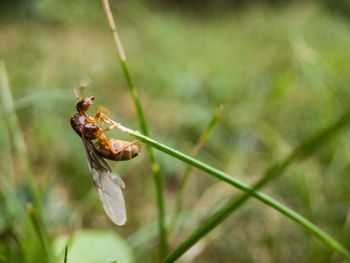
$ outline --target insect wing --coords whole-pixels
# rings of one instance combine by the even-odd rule
[[[77,99],[85,97],[84,96],[84,92],[87,87],[92,81],[90,79],[86,78],[82,80],[73,88],[73,94],[74,92],[75,96]]]
[[[109,217],[115,224],[120,225],[124,225],[126,222],[126,212],[123,194],[121,189],[125,187],[124,183],[119,176],[112,172],[112,169],[104,159],[98,155],[94,146],[90,141],[83,138],[83,141],[86,151],[90,173],[102,203],[105,211]]]

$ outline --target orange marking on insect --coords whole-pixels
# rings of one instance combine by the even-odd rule
[[[124,183],[112,170],[104,158],[116,161],[120,161],[129,160],[139,155],[142,146],[137,142],[130,142],[107,137],[104,132],[115,128],[115,122],[102,113],[107,109],[101,106],[96,109],[95,117],[91,117],[86,113],[93,103],[94,97],[90,96],[85,98],[79,97],[77,99],[76,108],[77,112],[71,117],[70,122],[72,127],[78,135],[82,138],[86,151],[90,173],[106,213],[115,224],[122,225],[126,223],[126,214],[124,200],[121,189],[124,188]],[[108,124],[108,128],[102,128],[103,124]],[[92,143],[93,140],[97,140],[95,144]]]

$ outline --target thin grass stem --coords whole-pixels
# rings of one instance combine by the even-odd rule
[[[67,263],[68,261],[68,245],[66,245],[64,253],[64,263]]]
[[[39,239],[40,243],[47,258],[46,262],[54,262],[53,257],[50,246],[50,241],[49,241],[47,236],[44,231],[43,226],[42,228],[43,223],[40,216],[37,212],[36,210],[31,203],[27,203],[27,211],[28,213],[35,231]]]
[[[15,150],[19,157],[22,166],[24,170],[27,175],[31,176],[31,172],[30,163],[28,159],[27,149],[25,143],[24,138],[15,110],[10,88],[7,71],[4,62],[0,62],[0,86],[1,98],[3,106],[4,114],[4,118],[6,122],[12,136],[12,141],[14,142],[14,146]]]
[[[41,226],[40,224],[41,231],[37,233],[40,239],[46,242],[44,251],[47,253],[48,262],[53,262],[53,257],[51,248],[51,244],[48,231],[46,225],[44,222],[42,211],[41,197],[33,179],[33,173],[22,129],[18,120],[13,100],[9,83],[7,71],[4,62],[0,61],[0,98],[2,102],[3,106],[3,113],[5,121],[12,137],[11,140],[14,145],[14,149],[19,158],[21,168],[29,186],[30,191],[33,197],[33,203],[35,207],[35,217],[39,220],[40,218]],[[31,220],[34,229],[38,229],[36,225],[34,225],[35,221]],[[12,159],[12,165],[14,162]],[[14,185],[11,186],[14,188]]]
[[[136,110],[138,117],[141,130],[145,135],[148,135],[148,131],[147,122],[145,116],[138,93],[137,89],[132,78],[127,64],[125,52],[115,24],[108,0],[102,0],[103,5],[104,9],[115,43],[118,53],[120,61],[121,66],[128,85],[129,90],[131,94]],[[154,155],[152,148],[147,145],[146,147],[151,164],[151,167],[155,185],[156,192],[156,196],[158,212],[158,223],[160,244],[159,249],[160,258],[164,258],[167,253],[168,248],[167,243],[167,232],[165,224],[165,215],[164,190],[164,184],[163,179],[160,172],[160,167]]]
[[[9,131],[12,136],[11,140],[14,145],[14,149],[19,158],[19,161],[30,187],[31,192],[33,193],[35,206],[36,205],[40,207],[41,205],[39,193],[37,189],[33,180],[31,164],[29,159],[26,145],[23,132],[18,120],[11,92],[7,71],[4,62],[0,62],[0,95],[3,106],[3,115]]]

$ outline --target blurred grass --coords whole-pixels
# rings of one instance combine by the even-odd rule
[[[317,4],[292,5],[282,9],[273,9],[254,6],[239,12],[193,17],[174,12],[155,11],[136,4],[118,4],[113,1],[112,6],[120,20],[120,31],[135,81],[139,88],[152,136],[185,152],[190,152],[218,104],[224,101],[225,109],[221,121],[200,155],[200,159],[224,170],[247,182],[253,182],[267,166],[291,150],[296,144],[333,120],[348,106],[350,77],[349,72],[350,53],[346,52],[350,42],[348,21],[329,13]],[[83,148],[79,139],[71,130],[68,120],[74,111],[74,97],[69,89],[85,75],[94,81],[89,93],[97,97],[96,103],[105,105],[115,114],[114,118],[131,127],[137,127],[134,109],[120,68],[115,67],[115,52],[99,3],[83,6],[71,4],[66,6],[53,1],[43,1],[39,11],[43,14],[39,20],[10,20],[0,22],[0,57],[7,64],[16,110],[23,130],[36,183],[43,193],[43,210],[47,215],[51,231],[57,236],[79,228],[90,227],[111,229],[89,180]],[[223,262],[228,257],[237,262],[339,262],[339,258],[296,226],[274,212],[252,201],[223,224],[183,259],[205,262]],[[344,244],[350,247],[349,230],[349,161],[350,153],[349,130],[344,132],[304,162],[293,165],[283,178],[276,180],[266,191],[289,206],[307,216]],[[152,224],[156,218],[153,182],[149,175],[146,160],[143,156],[131,162],[113,165],[127,183],[126,196],[129,222],[124,228],[117,228],[116,232],[126,237]],[[5,191],[2,183],[0,207],[10,219],[0,221],[0,255],[5,256],[6,238],[27,228],[13,223],[20,219],[17,213],[10,214],[8,209],[17,211],[11,202],[5,210],[5,195],[12,194],[25,200],[26,194],[25,175],[18,172],[16,154],[7,146],[9,142],[6,126],[2,119],[0,133],[0,174],[6,174],[14,169],[16,189]],[[205,176],[191,176],[184,199],[185,208],[194,211],[197,220],[190,221],[182,234],[171,237],[171,248],[180,241],[189,229],[194,229],[207,215],[208,206],[213,209],[233,195],[233,191]],[[163,168],[167,184],[166,201],[174,205],[179,179],[185,167],[172,159],[159,154],[158,158]],[[135,242],[145,236],[133,235],[134,244],[139,244],[134,251],[136,259],[152,262],[155,256],[155,242]],[[27,241],[25,253],[40,251]],[[9,154],[15,162],[9,166]]]

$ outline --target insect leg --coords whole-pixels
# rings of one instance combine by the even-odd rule
[[[111,119],[101,112],[97,112],[95,116],[95,119],[101,122],[102,123],[106,123],[110,125],[104,129],[102,130],[104,131],[108,131],[114,128],[118,127],[118,123],[117,123]]]
[[[99,122],[99,123],[101,127],[102,128],[103,128],[103,124],[107,122],[108,121],[106,120],[110,118],[107,118],[108,117],[101,112],[110,113],[110,111],[106,108],[103,106],[96,106],[94,110],[95,111],[95,115],[94,119]]]
[[[100,111],[97,111],[95,115],[95,119],[99,121],[104,122],[111,124],[113,123],[113,121]]]
[[[120,151],[117,151],[114,149],[112,144],[108,138],[104,135],[103,130],[102,132],[98,134],[98,140],[102,141],[107,144],[108,148],[112,151],[113,154],[116,154]]]

